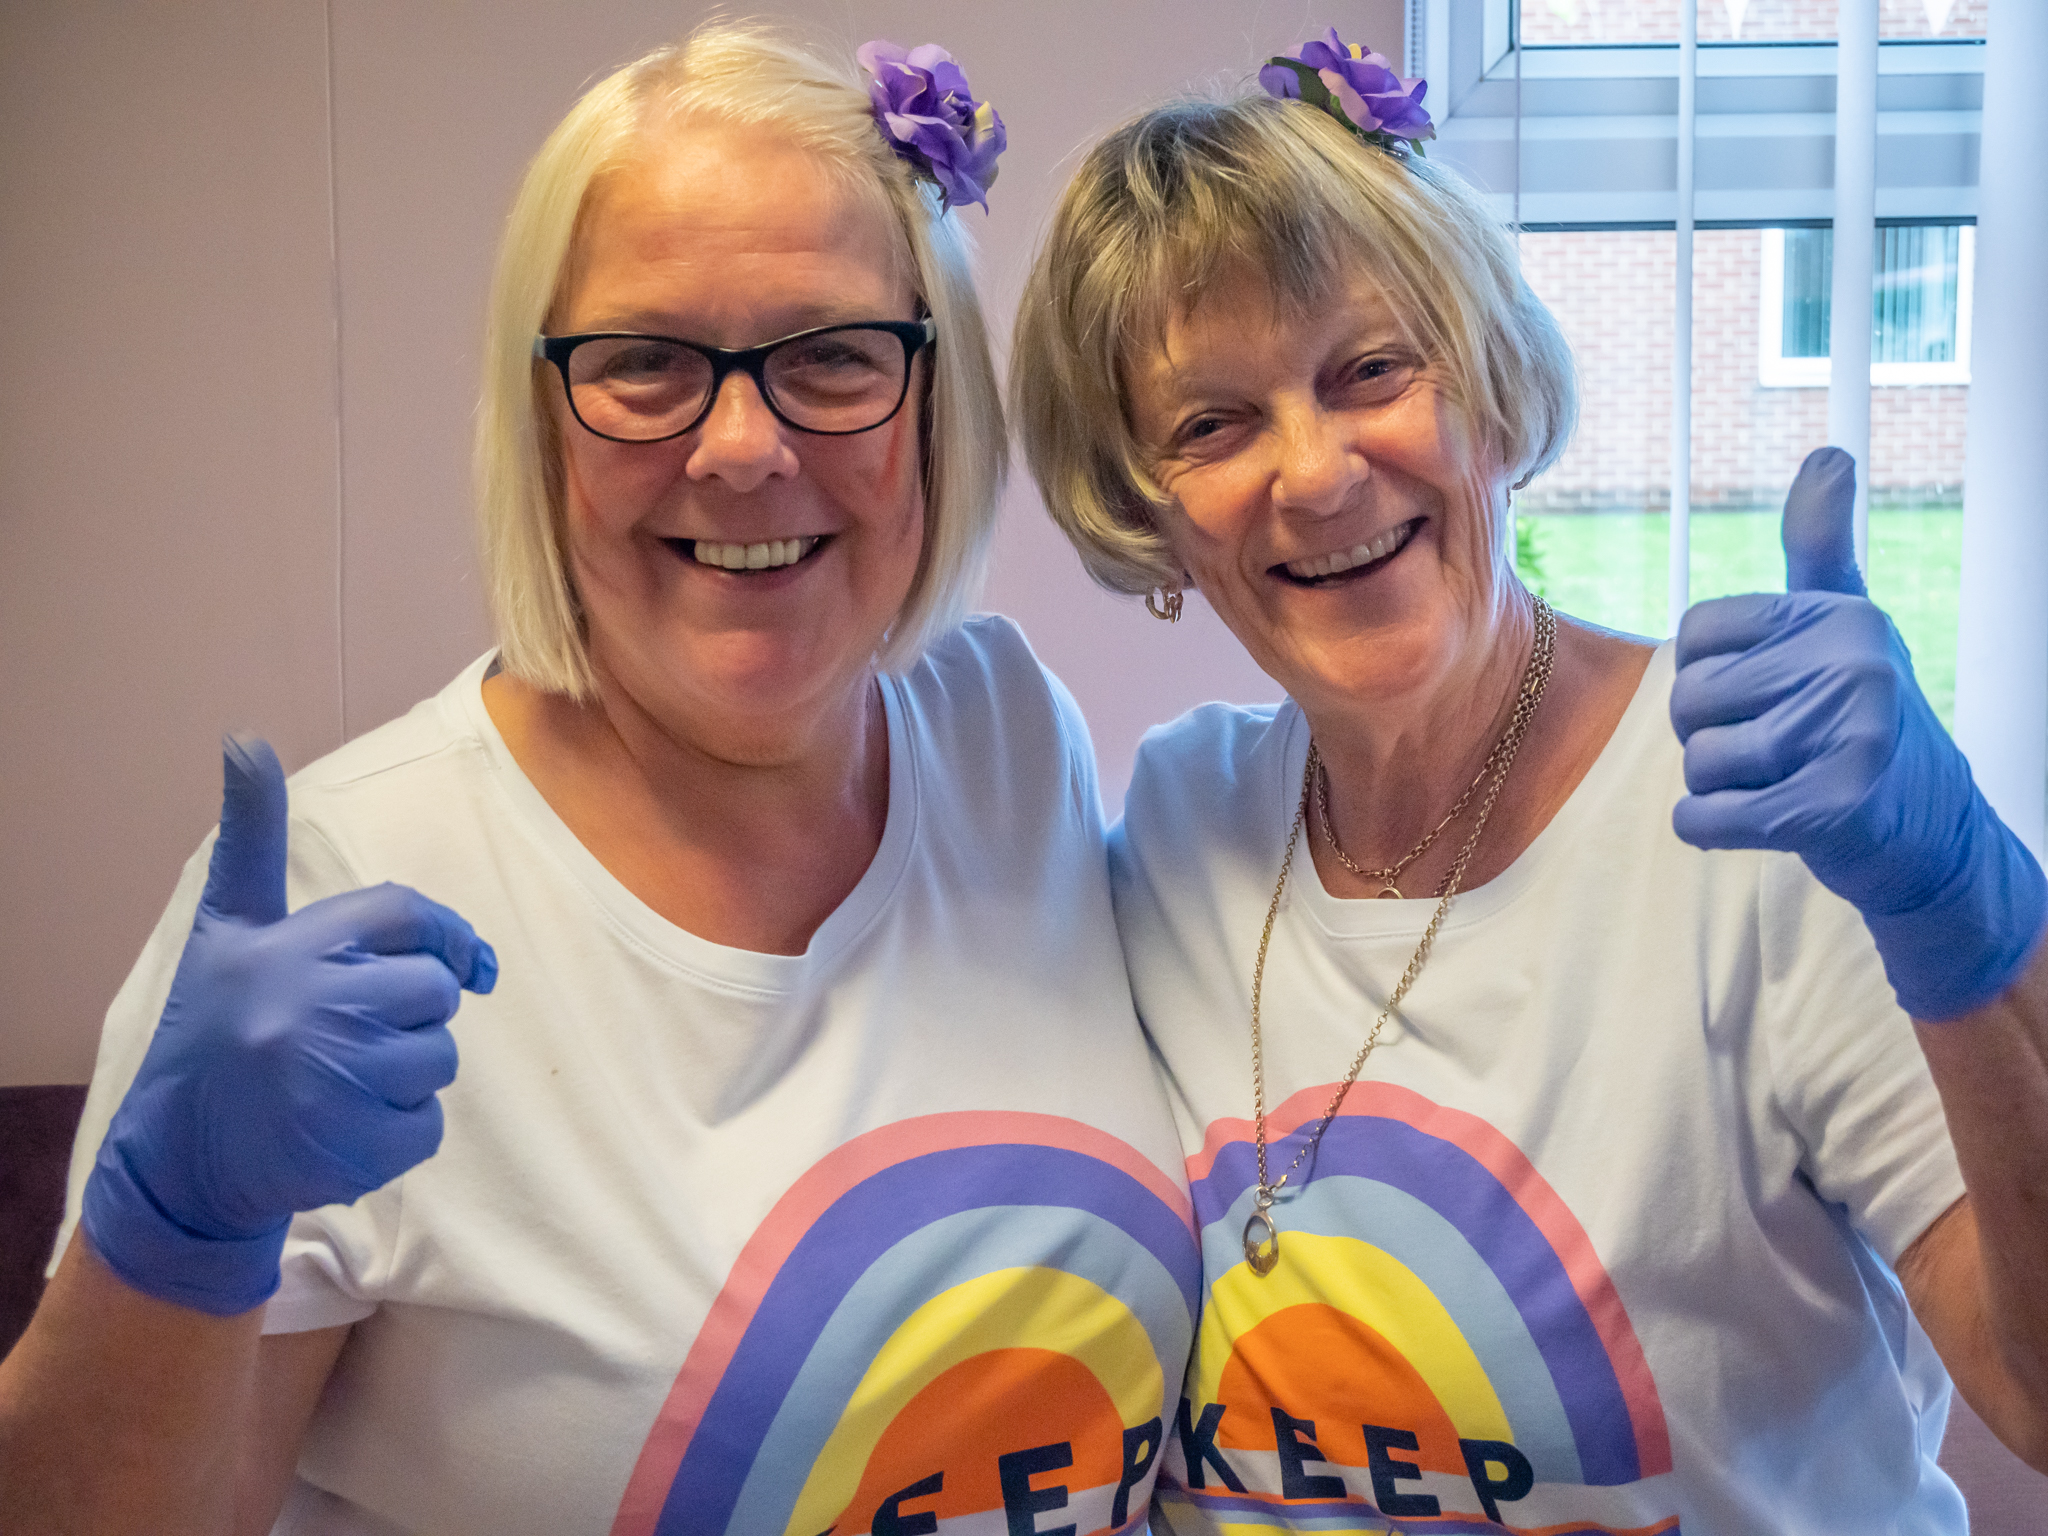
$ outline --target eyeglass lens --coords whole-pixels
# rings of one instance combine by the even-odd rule
[[[706,408],[714,370],[710,359],[680,343],[654,338],[600,338],[582,343],[570,354],[568,371],[574,407],[585,425],[600,434],[626,440],[658,440],[687,429]],[[892,414],[903,397],[907,364],[904,344],[890,331],[853,328],[793,339],[768,354],[762,370],[771,406],[798,427],[825,433],[852,433],[878,425]]]

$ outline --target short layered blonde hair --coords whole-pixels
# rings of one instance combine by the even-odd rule
[[[594,185],[678,122],[713,122],[778,136],[815,156],[855,196],[886,210],[901,233],[904,268],[937,330],[925,391],[925,539],[912,587],[876,658],[884,670],[905,671],[930,642],[957,624],[979,591],[1007,462],[1005,430],[964,228],[881,136],[856,67],[755,24],[711,24],[620,69],[588,91],[550,135],[525,173],[508,218],[490,296],[474,462],[481,554],[503,668],[537,688],[586,700],[595,694],[584,625],[565,556],[562,451],[533,342],[555,308],[578,253],[581,217]]]
[[[1028,464],[1050,511],[1098,583],[1134,595],[1181,580],[1156,516],[1168,503],[1131,428],[1124,385],[1130,365],[1163,344],[1169,321],[1194,309],[1223,268],[1247,264],[1264,275],[1281,313],[1313,316],[1361,272],[1375,282],[1408,329],[1485,458],[1519,486],[1556,459],[1576,422],[1577,390],[1571,355],[1555,321],[1522,279],[1512,240],[1461,179],[1419,158],[1368,148],[1320,109],[1259,94],[1229,100],[1181,102],[1145,113],[1099,142],[1065,191],[1023,293],[1010,364],[1010,398]]]

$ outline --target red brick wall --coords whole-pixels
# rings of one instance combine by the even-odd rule
[[[1530,284],[1556,314],[1578,358],[1582,393],[1579,431],[1562,459],[1523,494],[1528,510],[1667,507],[1670,471],[1671,335],[1674,236],[1669,232],[1599,232],[1522,235],[1522,259]],[[1826,439],[1826,389],[1763,388],[1757,380],[1761,234],[1753,230],[1708,230],[1695,236],[1692,461],[1692,505],[1702,508],[1776,505],[1802,458]],[[1961,486],[1967,386],[1880,387],[1873,391],[1871,493],[1878,505],[1956,499]]]
[[[1676,41],[1680,28],[1678,0],[1523,0],[1521,37],[1530,45]],[[1701,42],[1817,40],[1835,37],[1839,0],[1746,0],[1739,37],[1732,28],[1732,7],[1727,0],[1699,0],[1699,35]],[[1931,27],[1924,0],[1881,0],[1880,37],[1887,39],[1985,37],[1988,0],[1954,0],[1939,31]]]

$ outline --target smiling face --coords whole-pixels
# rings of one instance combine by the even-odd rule
[[[1161,349],[1133,360],[1127,372],[1130,425],[1170,503],[1159,520],[1177,561],[1262,668],[1311,711],[1426,693],[1486,663],[1504,590],[1490,525],[1505,515],[1501,476],[1485,468],[1459,413],[1443,398],[1434,370],[1373,284],[1359,273],[1311,317],[1278,311],[1261,276],[1242,268],[1222,274],[1192,311],[1169,321]]]
[[[777,421],[743,372],[729,375],[705,420],[683,436],[655,444],[617,444],[585,431],[569,412],[558,378],[546,383],[562,451],[566,558],[587,626],[588,653],[601,684],[718,756],[761,762],[798,748],[820,720],[864,696],[876,649],[903,605],[918,568],[924,530],[919,421],[925,360],[920,357],[903,410],[877,430],[841,438],[804,434]],[[735,350],[833,323],[915,318],[907,254],[887,212],[846,195],[817,161],[795,147],[694,124],[655,136],[635,159],[592,187],[572,265],[547,332],[641,331]]]

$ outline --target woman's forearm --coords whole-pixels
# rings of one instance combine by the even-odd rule
[[[1969,1194],[1969,1220],[1943,1248],[1956,1248],[1927,1277],[1944,1295],[1936,1305],[1955,1316],[2003,1424],[1984,1415],[2015,1450],[2037,1465],[2048,1464],[2048,945],[2041,946],[2016,982],[1997,999],[1956,1020],[1917,1026],[1941,1098]],[[1929,1238],[1943,1237],[1939,1223]]]
[[[219,1536],[230,1528],[243,1441],[254,1385],[262,1308],[222,1318],[152,1298],[128,1286],[100,1261],[81,1234],[70,1245],[27,1332],[0,1366],[0,1533],[60,1532],[67,1536]]]

